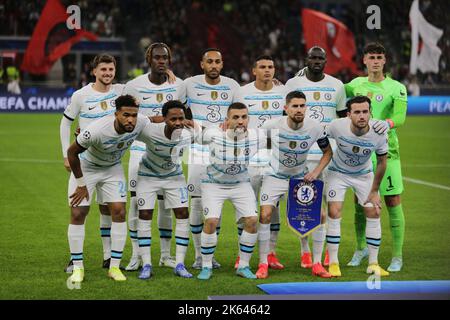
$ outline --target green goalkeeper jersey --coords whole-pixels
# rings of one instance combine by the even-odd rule
[[[390,119],[393,126],[388,132],[389,146],[388,159],[400,159],[398,138],[395,129],[404,124],[406,116],[407,104],[407,91],[405,86],[399,82],[387,76],[382,82],[369,82],[368,77],[358,77],[354,79],[349,83],[345,84],[345,88],[347,97],[353,97],[359,95],[363,95],[368,97],[371,99],[372,111],[372,115],[374,119],[386,120]]]

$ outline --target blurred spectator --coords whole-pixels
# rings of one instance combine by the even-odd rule
[[[21,94],[21,89],[19,84],[20,76],[19,70],[13,65],[11,65],[6,68],[7,78],[8,79],[7,90],[10,93],[17,94],[17,95]]]
[[[194,10],[207,14],[213,14],[223,19],[239,34],[241,39],[242,59],[235,64],[225,61],[224,75],[231,76],[244,83],[252,80],[251,69],[254,59],[261,54],[270,54],[275,60],[277,71],[276,77],[284,82],[291,77],[302,67],[306,50],[302,36],[300,11],[302,7],[319,10],[343,22],[354,34],[357,47],[357,56],[355,60],[363,71],[362,49],[369,41],[381,41],[388,50],[388,64],[385,69],[398,81],[407,81],[409,74],[409,62],[411,51],[411,36],[408,13],[413,0],[363,0],[356,2],[348,0],[325,1],[313,0],[262,0],[258,1],[220,0],[213,1],[201,0],[171,0],[159,1],[137,0],[60,0],[65,7],[71,4],[79,5],[82,13],[82,27],[102,37],[123,37],[126,42],[125,48],[131,53],[130,64],[146,70],[145,50],[151,42],[165,42],[172,50],[172,68],[177,77],[184,78],[199,72],[199,57],[190,56],[190,47],[197,42],[190,35],[189,11]],[[450,12],[447,1],[437,1],[421,0],[420,9],[426,19],[445,31],[438,44],[442,51],[439,73],[432,75],[417,73],[417,84],[424,85],[448,84],[450,80],[450,27],[447,23],[450,19]],[[7,0],[0,0],[0,35],[30,36],[38,20],[46,0],[27,1]],[[382,14],[381,30],[368,30],[365,23],[366,9],[369,5],[377,5],[383,10],[389,8],[389,14]],[[345,82],[355,76],[346,70],[335,75]],[[90,74],[80,75],[84,82],[90,80]]]
[[[420,87],[417,81],[417,77],[412,75],[411,80],[407,85],[408,94],[412,96],[420,96]]]
[[[75,66],[73,62],[70,62],[67,67],[67,69],[64,73],[64,82],[67,88],[68,87],[77,88],[77,74]]]

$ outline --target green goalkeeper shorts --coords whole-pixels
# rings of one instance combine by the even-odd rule
[[[387,159],[387,165],[386,170],[383,178],[381,182],[379,191],[381,196],[400,195],[403,191],[403,182],[401,168],[401,164],[400,159],[391,160],[393,159]],[[374,168],[376,168],[376,160],[373,164]]]

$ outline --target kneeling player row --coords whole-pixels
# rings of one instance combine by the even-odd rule
[[[115,116],[107,116],[95,122],[82,131],[68,151],[68,159],[74,175],[70,184],[71,223],[68,232],[71,254],[74,265],[71,281],[80,282],[84,279],[83,257],[84,221],[88,212],[93,190],[97,188],[97,199],[100,203],[107,204],[112,217],[111,238],[111,256],[109,276],[116,280],[126,280],[119,267],[127,232],[125,220],[126,186],[121,161],[122,156],[135,139],[145,141],[146,151],[139,166],[137,186],[137,200],[139,208],[138,237],[140,255],[144,265],[139,276],[142,280],[150,278],[152,273],[150,252],[151,240],[151,224],[154,202],[159,191],[164,194],[166,209],[173,209],[177,219],[176,230],[176,257],[175,274],[187,278],[192,277],[183,264],[189,240],[188,204],[187,188],[179,160],[183,150],[194,140],[198,143],[209,145],[210,163],[205,169],[201,185],[203,197],[202,204],[205,221],[201,235],[202,270],[198,279],[209,279],[212,274],[212,257],[217,242],[216,227],[221,215],[224,200],[230,199],[236,207],[236,221],[245,223],[239,240],[240,250],[237,274],[246,278],[267,278],[268,219],[279,197],[287,191],[287,184],[291,177],[303,178],[308,182],[316,180],[332,158],[332,152],[327,135],[337,140],[337,150],[329,169],[331,178],[328,187],[329,214],[330,220],[328,234],[334,241],[328,241],[331,267],[338,265],[337,252],[339,232],[339,221],[345,189],[350,186],[354,188],[361,204],[365,205],[367,217],[374,220],[373,234],[368,234],[368,239],[375,239],[369,244],[371,271],[380,272],[376,259],[381,233],[379,226],[379,214],[380,200],[377,192],[384,170],[387,147],[386,134],[376,134],[373,127],[380,126],[381,131],[386,130],[382,122],[369,122],[370,112],[370,100],[365,97],[357,97],[348,102],[349,118],[333,121],[327,131],[319,124],[308,118],[305,122],[306,100],[303,93],[296,91],[287,94],[285,110],[288,116],[266,122],[262,128],[268,132],[248,130],[248,108],[242,103],[231,103],[222,127],[205,129],[185,118],[185,108],[180,101],[170,101],[163,106],[164,123],[156,124],[138,114],[138,106],[133,97],[127,95],[117,98]],[[259,237],[257,231],[257,203],[248,172],[250,159],[262,148],[266,147],[269,140],[273,150],[268,171],[264,173],[261,195],[261,208]],[[316,141],[324,153],[317,166],[309,173],[305,165],[308,150]],[[249,261],[258,238],[260,247],[260,266],[255,276],[249,268]],[[375,179],[371,171],[370,155],[374,150],[379,158]],[[314,273],[327,275],[323,268]]]

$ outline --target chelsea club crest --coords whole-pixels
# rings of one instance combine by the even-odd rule
[[[298,204],[302,206],[308,206],[312,204],[317,198],[317,188],[314,184],[310,184],[303,181],[302,181],[295,187],[293,191],[294,191],[295,199]]]

